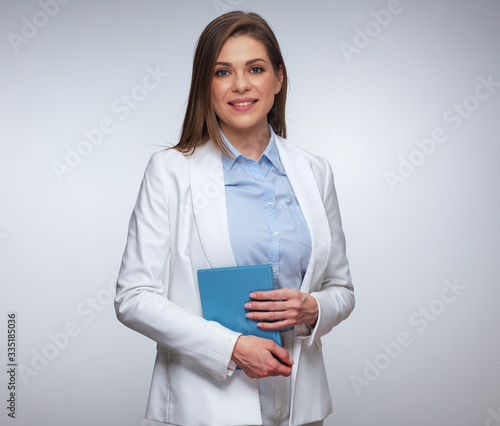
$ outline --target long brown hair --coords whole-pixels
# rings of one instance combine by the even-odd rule
[[[233,11],[220,16],[212,21],[204,30],[200,36],[194,55],[191,85],[186,112],[179,142],[173,148],[185,154],[190,155],[200,146],[211,139],[225,155],[231,156],[230,152],[219,132],[218,121],[211,102],[211,84],[216,60],[222,47],[229,37],[237,35],[246,35],[263,44],[269,57],[276,75],[281,70],[283,74],[283,80],[281,90],[275,97],[274,103],[268,114],[268,121],[275,133],[286,138],[285,109],[287,90],[287,76],[286,69],[277,39],[267,22],[258,14],[239,11]]]

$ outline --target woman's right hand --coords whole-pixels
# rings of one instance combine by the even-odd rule
[[[248,377],[253,378],[260,378],[279,375],[286,376],[290,376],[293,363],[293,359],[285,349],[281,347],[271,340],[250,335],[246,336],[241,335],[236,342],[231,359],[243,370]],[[274,357],[278,358],[284,363],[282,363]]]

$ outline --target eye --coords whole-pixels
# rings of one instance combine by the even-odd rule
[[[224,77],[228,75],[230,73],[226,70],[224,69],[220,69],[215,72],[215,76]]]
[[[255,66],[250,69],[250,72],[256,74],[263,72],[264,70],[263,68],[259,66]]]

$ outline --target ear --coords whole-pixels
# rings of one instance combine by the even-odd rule
[[[279,93],[282,87],[283,77],[284,79],[283,72],[283,68],[281,64],[280,63],[278,72],[276,73],[275,92],[274,90],[275,95]]]

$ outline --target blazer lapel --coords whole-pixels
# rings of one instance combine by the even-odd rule
[[[196,149],[195,153],[188,157],[188,163],[193,210],[199,235],[203,249],[212,268],[221,267],[236,266],[231,247],[228,228],[224,180],[221,153],[211,141]]]
[[[202,246],[211,268],[220,267],[236,266],[229,237],[224,180],[221,153],[210,141],[198,148],[194,154],[188,157],[188,164],[193,210],[200,239]],[[331,236],[327,218],[314,175],[306,157],[298,153],[297,147],[277,136],[276,141],[281,161],[309,228],[312,241],[312,250],[311,259],[303,281],[302,290],[307,292],[315,278],[324,272],[330,255],[331,247]]]
[[[305,292],[309,291],[311,283],[315,281],[318,276],[322,275],[327,265],[331,250],[331,236],[328,222],[321,197],[319,193],[315,177],[308,161],[304,155],[300,155],[297,148],[289,142],[277,136],[276,141],[281,161],[294,192],[308,225],[312,241],[312,250],[310,262],[303,280],[301,290]]]

